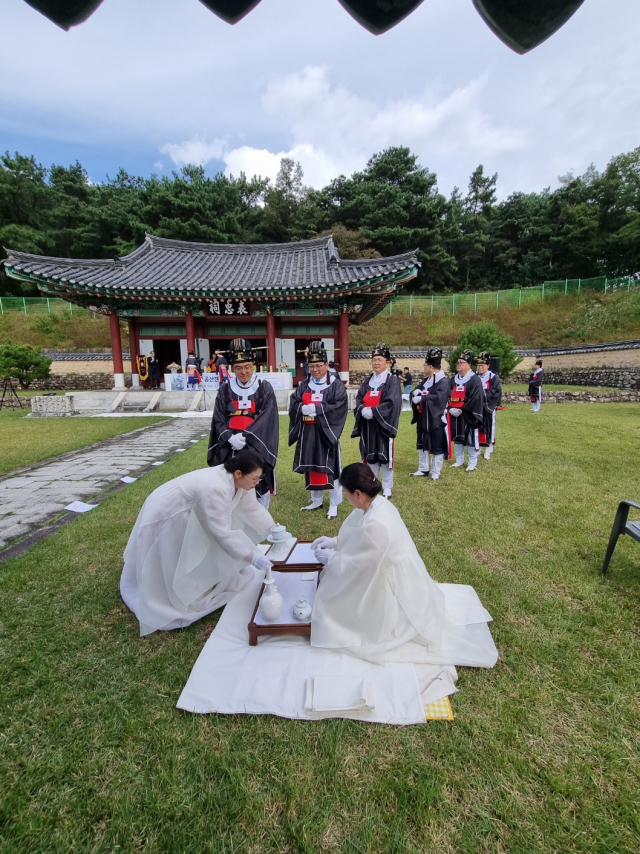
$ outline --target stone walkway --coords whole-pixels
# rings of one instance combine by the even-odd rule
[[[185,449],[208,434],[208,423],[199,418],[187,419],[173,419],[169,422],[136,430],[132,421],[132,433],[101,442],[87,448],[47,460],[0,479],[0,550],[6,548],[11,542],[41,526],[62,512],[67,505],[76,500],[92,503],[91,498],[119,485],[122,477],[135,476],[143,470],[148,470],[153,462],[165,460],[179,449]],[[203,442],[202,465],[206,465],[205,446]],[[77,514],[68,512],[69,517],[75,518]],[[69,420],[69,426],[72,430],[73,421]]]

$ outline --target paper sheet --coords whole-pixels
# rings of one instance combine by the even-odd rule
[[[92,509],[93,509],[99,505],[88,504],[81,501],[75,501],[68,505],[63,509],[70,511],[78,513],[82,513],[87,512]]]
[[[286,565],[295,564],[306,564],[319,565],[310,543],[298,543],[293,550],[286,562]]]
[[[137,479],[138,478],[127,476],[120,478],[121,482],[122,482],[126,484],[130,484],[136,481]]]
[[[164,464],[165,461],[155,461],[150,465],[154,466],[158,466]]]

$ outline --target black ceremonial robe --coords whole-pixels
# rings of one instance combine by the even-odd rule
[[[541,367],[537,372],[532,373],[529,378],[529,387],[528,392],[532,402],[535,402],[541,399],[541,391],[544,378],[544,371]]]
[[[428,387],[426,394],[422,394],[421,403],[413,403],[413,396],[419,391],[424,391],[429,378],[425,378],[411,393],[413,414],[412,423],[417,424],[417,449],[430,452],[436,455],[443,454],[448,457],[449,451],[445,423],[441,420],[449,399],[449,383],[443,371],[435,383]]]
[[[239,385],[232,374],[230,381],[221,384],[214,406],[207,459],[208,466],[217,466],[235,455],[236,451],[228,443],[229,437],[235,433],[242,433],[246,441],[246,446],[258,453],[265,460],[265,468],[261,479],[256,487],[256,493],[261,496],[274,490],[275,482],[274,472],[278,450],[279,435],[278,412],[274,389],[267,381],[261,381],[257,373],[253,378],[246,389]]]
[[[486,446],[492,443],[495,439],[493,435],[494,416],[496,408],[501,405],[502,393],[500,379],[497,374],[488,371],[483,375],[478,375],[482,384],[484,395],[483,424],[481,429],[480,442],[481,446]]]
[[[376,389],[372,389],[369,385],[370,378],[363,382],[356,396],[355,413],[355,425],[350,438],[360,437],[359,447],[363,462],[377,462],[385,464],[393,463],[392,448],[392,440],[396,437],[402,404],[402,390],[397,376],[390,373],[385,382]],[[373,418],[369,420],[362,418],[363,407],[372,407]]]
[[[455,404],[456,400],[463,400],[461,408],[462,414],[457,417],[449,416],[452,443],[466,444],[477,448],[475,433],[481,427],[483,422],[484,394],[482,384],[477,374],[471,370],[469,378],[464,383],[458,374],[449,381],[449,409],[458,408]]]
[[[311,376],[301,382],[290,398],[289,409],[290,424],[289,433],[289,445],[297,443],[294,457],[293,472],[305,474],[305,488],[309,490],[332,489],[340,473],[340,438],[346,420],[348,409],[348,396],[342,381],[328,376],[329,384],[316,388]],[[306,404],[313,404],[316,408],[316,416],[303,416],[302,407]]]

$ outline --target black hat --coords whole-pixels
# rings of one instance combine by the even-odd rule
[[[390,354],[390,350],[386,343],[381,342],[376,344],[372,351],[371,358],[373,358],[377,356],[381,356],[390,362],[391,357]]]
[[[478,365],[482,364],[489,365],[491,357],[488,351],[484,351],[479,354],[477,361]]]
[[[316,340],[318,341],[311,341],[307,349],[307,359],[308,363],[324,363],[328,362],[327,353],[322,341]]]
[[[475,355],[473,350],[469,349],[465,349],[459,356],[458,358],[469,363],[471,365],[473,365],[475,360]]]
[[[231,365],[233,365],[244,362],[255,362],[255,356],[250,341],[240,338],[232,339],[229,350],[229,361]]]
[[[431,347],[427,352],[425,358],[425,363],[433,366],[434,367],[441,367],[442,351],[439,347]]]

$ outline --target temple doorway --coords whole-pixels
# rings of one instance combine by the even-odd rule
[[[248,339],[256,353],[256,370],[259,371],[262,366],[266,366],[267,362],[266,338],[249,337]],[[232,338],[227,336],[218,338],[209,337],[209,342],[211,357],[215,358],[215,351],[219,351],[229,362],[229,356],[228,352],[230,343]],[[244,335],[233,337],[246,337]]]
[[[153,348],[159,363],[160,380],[164,382],[164,374],[169,372],[166,367],[172,363],[181,364],[180,339],[154,339],[153,344]]]

